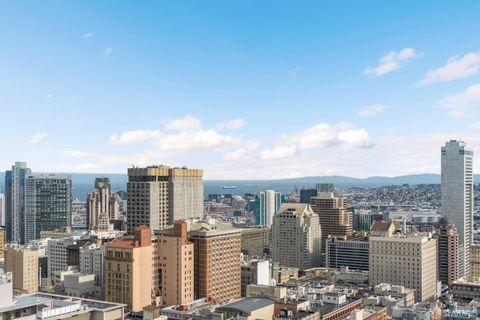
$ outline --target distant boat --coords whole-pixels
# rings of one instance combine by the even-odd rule
[[[237,189],[237,187],[235,186],[224,186],[221,188],[226,189]]]

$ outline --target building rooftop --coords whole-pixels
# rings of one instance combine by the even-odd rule
[[[254,311],[276,303],[275,300],[270,299],[266,298],[253,297],[251,298],[245,298],[223,305],[217,309],[221,310],[222,309],[230,309],[237,310],[243,313],[250,313]]]

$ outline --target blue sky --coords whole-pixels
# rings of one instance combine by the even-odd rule
[[[100,172],[125,172],[129,165],[163,164],[204,168],[206,179],[253,178],[262,179],[334,174],[360,177],[439,172],[440,146],[448,139],[463,139],[480,152],[480,25],[478,1],[447,2],[389,1],[143,1],[60,1],[0,1],[0,107],[2,122],[0,129],[0,168],[6,169],[16,160],[27,161],[34,171]]]

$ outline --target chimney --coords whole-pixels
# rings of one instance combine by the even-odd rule
[[[180,238],[183,240],[187,240],[187,225],[186,221],[182,220],[178,220],[174,222],[174,237]]]

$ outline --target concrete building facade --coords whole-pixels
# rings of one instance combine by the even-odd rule
[[[261,257],[269,250],[270,246],[270,229],[269,225],[264,227],[259,227],[244,229],[242,229],[241,244],[241,250],[244,255],[252,256],[257,257]]]
[[[39,176],[31,176],[27,177],[26,182],[25,209],[25,242],[42,238],[39,234],[43,231],[51,231],[71,226],[72,210],[72,181],[70,177],[65,176],[45,175]]]
[[[135,229],[135,234],[133,238],[123,238],[117,239],[108,244],[106,248],[104,278],[104,296],[106,301],[127,304],[127,310],[136,312],[140,311],[145,307],[152,304],[153,296],[153,255],[151,230],[145,226],[140,226]]]
[[[120,210],[119,205],[120,198],[116,193],[111,191],[110,178],[95,178],[95,191],[91,192],[87,194],[87,229],[103,229],[108,228],[109,221],[113,219],[118,219]]]
[[[368,237],[364,236],[334,237],[336,236],[327,238],[326,243],[326,267],[337,269],[344,267],[348,267],[349,269],[367,271],[369,270],[369,241]]]
[[[187,240],[187,222],[180,220],[174,222],[174,229],[172,235],[161,235],[156,240],[155,249],[155,268],[154,273],[156,294],[160,297],[160,306],[182,305],[194,301],[194,245],[192,241]]]
[[[320,266],[321,262],[321,240],[322,232],[317,214],[313,212],[309,204],[285,203],[280,208],[279,212],[275,215],[272,227],[272,241],[271,245],[272,249],[272,260],[279,263],[281,266],[294,267],[298,268],[302,270]]]
[[[384,283],[389,283],[415,289],[415,297],[417,301],[424,301],[436,297],[437,291],[437,256],[437,248],[436,239],[429,235],[417,235],[393,234],[391,233],[387,236],[370,236],[369,253],[369,281],[370,285],[375,286]]]
[[[473,149],[468,146],[465,142],[461,141],[451,140],[444,145],[441,149],[441,201],[442,215],[448,218],[449,222],[455,225],[459,238],[459,263],[461,276],[468,276],[470,268],[470,247],[473,242],[473,183]]]
[[[39,285],[39,273],[38,264],[39,256],[37,251],[25,248],[20,248],[10,247],[5,252],[5,271],[12,273],[13,290],[14,289],[22,293],[30,294],[38,291]]]
[[[435,236],[437,241],[438,263],[437,261],[438,269],[438,279],[444,284],[450,286],[455,281],[460,278],[459,259],[458,248],[459,244],[458,235],[455,225],[451,224],[443,224],[437,226]]]
[[[211,299],[218,303],[234,299],[239,299],[241,296],[241,236],[242,230],[218,222],[212,219],[192,222],[189,226],[188,236],[190,241],[194,242],[194,266],[195,270],[194,277],[194,285],[195,299],[204,298]]]
[[[318,216],[322,231],[322,255],[325,255],[326,246],[325,242],[328,236],[347,236],[351,234],[353,229],[352,226],[352,215],[346,211],[346,198],[337,197],[336,198],[332,192],[319,192],[316,197],[312,197],[310,203],[313,210]],[[320,186],[318,190],[328,190],[330,186]],[[325,262],[325,258],[322,258],[323,262]]]
[[[176,220],[198,217],[203,217],[203,171],[200,169],[172,168],[165,166],[149,166],[151,167],[141,168],[136,167],[128,169],[127,198],[127,233],[132,234],[135,228],[140,225],[144,225],[148,226],[153,230],[161,230],[172,224]]]

